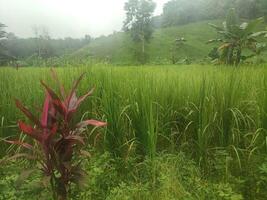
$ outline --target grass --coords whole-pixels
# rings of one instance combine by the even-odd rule
[[[85,79],[81,84],[78,92],[83,93],[95,84],[96,90],[93,96],[81,106],[78,122],[84,116],[107,121],[109,125],[99,133],[88,129],[90,144],[100,151],[109,152],[114,159],[122,161],[120,173],[126,173],[129,160],[133,158],[138,158],[137,163],[147,162],[147,157],[151,165],[151,174],[158,178],[157,165],[158,154],[164,153],[173,154],[182,151],[191,159],[195,161],[196,165],[204,176],[212,179],[223,180],[227,183],[231,182],[232,177],[244,179],[239,189],[247,200],[256,195],[255,183],[251,180],[259,179],[253,175],[264,161],[267,152],[266,139],[266,107],[267,103],[266,98],[267,93],[266,84],[266,66],[247,66],[237,68],[194,65],[190,66],[164,66],[118,67],[100,66],[96,67],[58,68],[56,70],[64,84],[70,87],[72,81],[82,72],[87,72]],[[1,68],[0,73],[1,84],[0,115],[1,121],[0,137],[4,138],[17,135],[16,121],[24,118],[14,106],[13,98],[19,98],[26,106],[39,105],[43,98],[43,92],[39,80],[44,79],[53,86],[49,73],[49,68],[22,68],[17,71],[9,68]],[[6,146],[1,144],[1,155],[6,154]],[[186,189],[181,188],[180,195],[187,195]],[[125,186],[121,186],[126,193],[132,189]],[[118,192],[114,191],[114,199],[118,198]],[[89,114],[88,110],[93,110]]]

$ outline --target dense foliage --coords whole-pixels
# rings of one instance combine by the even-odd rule
[[[32,38],[19,38],[15,35],[11,33],[6,34],[7,39],[3,42],[8,50],[8,53],[19,59],[25,59],[29,58],[34,59],[40,58],[41,59],[45,59],[53,57],[59,57],[64,55],[69,54],[81,48],[86,45],[87,45],[91,42],[90,38],[86,37],[82,39],[67,38],[61,39],[52,39],[54,38],[40,36]]]
[[[124,8],[126,12],[126,20],[124,21],[124,25],[123,27],[125,31],[129,31],[134,42],[140,42],[141,46],[140,50],[136,50],[141,63],[145,63],[146,61],[146,57],[145,46],[147,41],[148,43],[151,38],[153,30],[152,25],[152,15],[155,9],[155,3],[151,0],[128,0],[130,1],[126,2]]]
[[[7,54],[6,53],[6,49],[5,45],[3,41],[5,39],[6,35],[6,33],[4,29],[6,26],[4,24],[0,23],[0,65],[1,65],[5,64],[8,58]]]
[[[213,19],[219,19],[225,17],[229,9],[234,8],[236,9],[240,18],[250,19],[254,19],[266,15],[267,6],[265,0],[189,0],[191,1],[183,0],[171,0],[164,5],[163,13],[159,20],[161,21],[161,26],[165,27],[178,25],[185,24],[202,20]]]
[[[218,33],[222,38],[210,40],[207,43],[218,42],[222,43],[218,50],[221,51],[221,55],[219,55],[220,60],[223,64],[232,65],[239,65],[241,61],[255,56],[260,54],[264,47],[265,43],[260,43],[258,38],[262,36],[267,37],[267,31],[261,31],[255,32],[258,25],[263,22],[263,18],[259,18],[248,23],[245,22],[239,25],[239,21],[234,9],[230,9],[225,22],[223,22],[223,27],[220,27],[213,24],[209,24],[216,29]],[[249,54],[251,55],[246,56],[242,54],[246,48],[247,49],[255,53]]]

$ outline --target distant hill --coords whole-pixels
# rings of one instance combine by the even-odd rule
[[[167,64],[172,63],[171,56],[172,58],[172,49],[177,38],[185,37],[186,43],[174,52],[178,62],[186,58],[193,62],[198,62],[205,59],[215,44],[211,44],[207,45],[206,42],[210,39],[218,37],[216,33],[208,24],[210,22],[217,24],[221,24],[221,21],[217,20],[218,21],[204,21],[180,26],[157,29],[155,31],[152,39],[146,48],[149,60],[148,63],[153,64]],[[116,32],[111,35],[99,37],[93,41],[87,46],[68,56],[68,59],[73,60],[83,60],[83,62],[89,62],[93,60],[99,62],[104,62],[121,65],[129,65],[138,64],[134,51],[137,45],[133,43],[128,34],[121,32]]]

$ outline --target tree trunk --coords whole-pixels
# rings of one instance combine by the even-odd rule
[[[239,48],[238,46],[237,52],[235,65],[238,66],[240,64],[242,51],[240,46]]]
[[[142,38],[142,64],[145,64],[145,38],[143,33]]]
[[[142,43],[142,53],[145,54],[145,40],[143,36]]]
[[[234,50],[233,52],[233,47],[231,47],[233,46],[229,47],[227,54],[227,63],[225,64],[229,65],[233,65],[234,63],[233,56]]]

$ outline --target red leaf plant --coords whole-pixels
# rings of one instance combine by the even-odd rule
[[[78,184],[85,172],[81,169],[79,164],[77,156],[88,155],[89,153],[85,154],[81,149],[85,144],[83,135],[85,127],[89,125],[99,127],[106,126],[107,123],[91,119],[83,121],[73,126],[71,124],[72,119],[80,104],[93,93],[93,89],[88,92],[84,95],[80,97],[76,97],[76,90],[84,75],[83,74],[75,81],[68,95],[66,93],[64,87],[60,82],[54,70],[51,70],[53,79],[55,80],[60,90],[60,98],[58,94],[42,81],[41,82],[45,89],[45,98],[40,119],[35,116],[18,100],[16,100],[16,105],[34,125],[32,126],[21,121],[17,122],[19,127],[23,133],[29,136],[37,142],[37,147],[42,150],[40,156],[37,157],[37,161],[41,164],[41,169],[45,176],[45,180],[49,179],[54,199],[66,200],[68,196],[70,188],[70,184],[74,183]],[[36,146],[20,141],[6,141],[9,143],[16,144],[33,151],[37,151]]]

